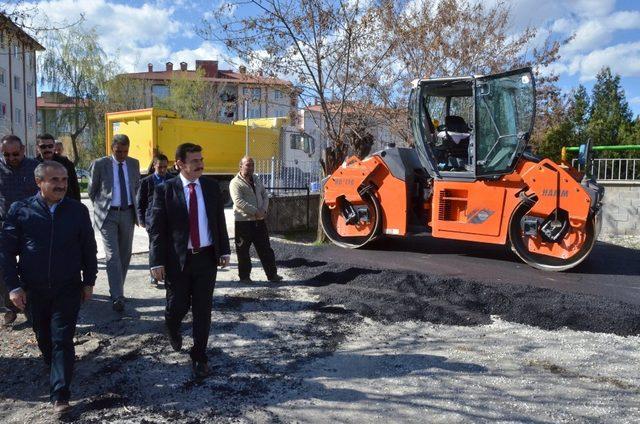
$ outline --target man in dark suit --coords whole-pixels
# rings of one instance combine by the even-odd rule
[[[168,167],[168,158],[163,154],[157,154],[154,158],[152,164],[153,173],[140,180],[140,185],[137,192],[136,212],[138,217],[138,222],[141,227],[146,228],[147,224],[147,214],[150,210],[153,201],[154,187],[165,182],[167,179],[172,177],[167,173]],[[157,285],[157,280],[151,276],[149,278],[151,285]]]
[[[168,173],[168,158],[163,154],[157,154],[153,160],[153,168],[154,172],[146,177],[140,180],[140,185],[136,195],[137,199],[136,210],[138,218],[138,223],[144,228],[146,228],[147,222],[147,212],[149,211],[152,204],[154,193],[154,187],[165,182],[169,178],[171,178]]]
[[[218,265],[224,267],[229,264],[230,249],[220,189],[215,181],[201,177],[204,167],[201,146],[185,142],[176,149],[176,162],[181,174],[156,187],[152,209],[148,217],[148,230],[150,238],[150,248],[149,259],[152,276],[166,285],[166,300],[165,323],[171,346],[176,352],[182,349],[181,322],[191,306],[193,316],[193,334],[194,344],[190,352],[195,378],[201,378],[209,374],[206,351],[211,322],[212,297]]]
[[[81,301],[85,301],[91,298],[97,274],[97,250],[88,210],[82,203],[66,197],[67,177],[66,169],[59,162],[45,161],[35,168],[35,178],[40,190],[36,195],[14,203],[8,212],[0,238],[0,265],[4,273],[12,302],[21,310],[27,309],[31,315],[33,329],[45,363],[50,367],[50,399],[54,404],[54,410],[60,414],[69,408],[70,386],[75,356],[73,340]]]
[[[74,164],[67,157],[57,155],[54,149],[55,145],[55,141],[52,135],[45,133],[37,136],[37,140],[38,156],[35,158],[40,162],[47,160],[52,160],[61,163],[67,171],[68,178],[67,191],[66,196],[81,202],[81,196],[80,189]]]

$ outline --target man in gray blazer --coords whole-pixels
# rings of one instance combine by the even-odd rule
[[[137,222],[136,213],[136,191],[139,184],[140,173],[138,160],[128,157],[130,141],[126,134],[115,134],[111,146],[112,155],[97,159],[90,165],[90,178],[88,193],[94,208],[94,226],[101,231],[106,258],[106,267],[113,309],[121,313],[124,309],[124,283],[131,257],[134,228]]]

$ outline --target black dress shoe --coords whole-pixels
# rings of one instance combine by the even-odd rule
[[[207,363],[205,362],[193,361],[192,366],[194,378],[203,378],[209,375],[210,371],[210,370]]]
[[[283,277],[277,274],[269,278],[268,279],[269,282],[279,282],[283,280]]]
[[[170,342],[170,344],[174,351],[179,352],[181,351],[182,347],[182,336],[179,334],[171,330],[167,327],[165,327],[167,336]]]
[[[119,312],[123,312],[124,310],[124,300],[121,298],[119,298],[114,301],[112,306],[114,311]]]
[[[251,284],[255,282],[250,278],[241,278],[239,281],[240,283],[245,284]]]

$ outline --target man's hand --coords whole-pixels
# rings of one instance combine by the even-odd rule
[[[256,219],[261,220],[265,218],[265,212],[261,210],[258,210],[255,215]]]
[[[164,281],[165,279],[165,270],[164,266],[160,266],[150,270],[150,273],[152,277],[158,281]]]
[[[21,288],[17,288],[19,289],[13,290],[10,293],[10,299],[17,308],[22,311],[25,309],[27,300],[27,295],[25,291]]]
[[[230,256],[228,255],[224,255],[219,258],[218,265],[222,268],[224,268],[229,265],[230,261]]]
[[[93,292],[93,286],[84,286],[81,294],[81,298],[82,302],[85,302],[91,299]]]

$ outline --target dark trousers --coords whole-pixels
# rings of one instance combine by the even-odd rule
[[[77,320],[81,302],[81,287],[77,285],[69,285],[58,288],[30,290],[27,293],[27,306],[32,319],[32,326],[35,333],[38,345],[46,363],[51,364],[50,379],[50,401],[68,401],[70,397],[70,388],[75,358],[73,339],[75,333]]]
[[[276,276],[277,272],[274,252],[270,245],[268,230],[264,220],[258,220],[254,221],[235,221],[235,242],[238,265],[239,279],[245,279],[249,278],[252,266],[251,267],[250,249],[252,243],[254,245],[263,268],[268,279]]]
[[[217,272],[217,263],[213,247],[196,254],[188,254],[184,270],[173,278],[167,277],[166,288],[166,305],[165,318],[168,331],[174,334],[180,334],[181,323],[190,308],[192,309],[193,323],[193,334],[194,344],[191,350],[190,355],[193,361],[207,362],[206,351],[211,323],[212,298]]]
[[[2,270],[0,268],[0,291],[1,305],[5,307],[6,309],[17,313],[19,310],[13,303],[10,299],[9,292],[4,282],[4,279],[2,274]]]

